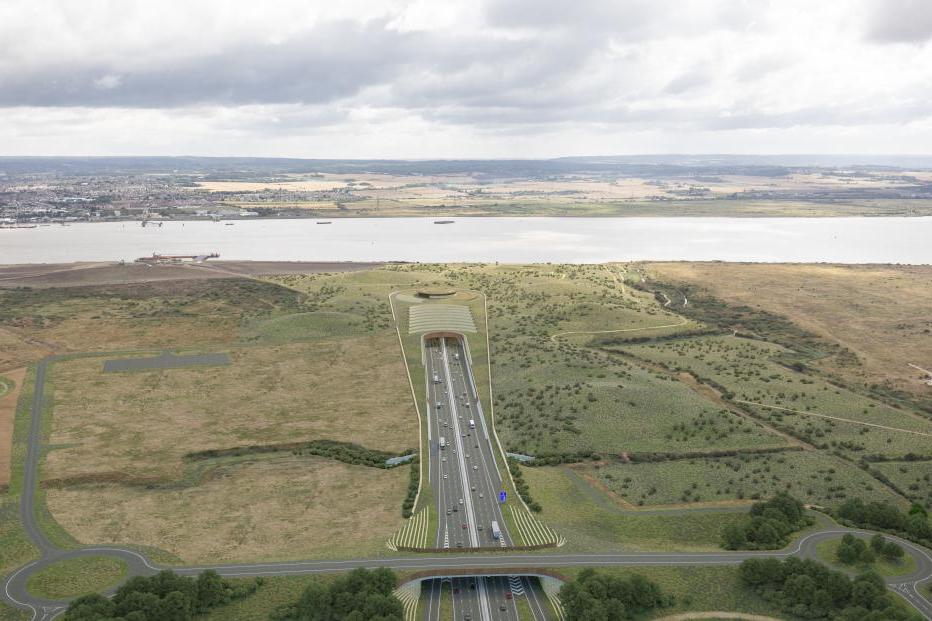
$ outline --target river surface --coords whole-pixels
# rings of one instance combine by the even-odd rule
[[[488,262],[554,262],[575,263],[636,260],[712,260],[754,262],[808,262],[932,264],[932,217],[811,218],[460,218],[452,224],[438,225],[430,218],[361,218],[333,219],[329,225],[306,219],[238,220],[232,225],[205,221],[167,222],[161,227],[142,227],[136,222],[80,223],[24,229],[0,229],[0,264],[130,260],[150,254],[202,254],[216,252],[225,260]]]

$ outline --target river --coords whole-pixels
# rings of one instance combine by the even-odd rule
[[[519,263],[542,262],[578,263],[641,260],[711,260],[753,262],[811,262],[932,264],[932,217],[812,218],[459,218],[452,224],[438,225],[430,218],[359,218],[333,219],[331,224],[318,224],[311,219],[237,220],[231,225],[206,221],[167,222],[162,226],[141,227],[138,222],[81,223],[0,230],[0,264],[128,260],[151,254],[198,254],[216,252],[226,260],[501,262]]]

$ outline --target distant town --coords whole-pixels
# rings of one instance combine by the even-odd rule
[[[118,220],[148,223],[170,220],[301,217],[457,215],[464,216],[602,216],[699,215],[743,216],[932,215],[932,162],[917,159],[881,165],[827,160],[775,161],[727,156],[696,159],[656,156],[652,158],[569,158],[522,161],[337,161],[231,158],[37,158],[0,158],[0,226],[11,227],[45,224]]]

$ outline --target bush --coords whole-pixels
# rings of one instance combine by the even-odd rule
[[[245,586],[235,586],[223,579],[213,570],[204,571],[196,578],[180,576],[168,569],[150,577],[133,577],[120,587],[111,600],[95,593],[73,600],[64,615],[64,621],[187,621],[214,608],[252,594],[261,584],[258,579]]]
[[[757,550],[776,549],[787,545],[789,535],[811,524],[812,520],[805,514],[803,504],[785,492],[781,492],[767,501],[755,503],[750,510],[748,518],[740,523],[728,526],[723,533],[723,546],[730,550],[739,550],[746,549]]]
[[[271,614],[272,621],[403,621],[404,611],[402,602],[392,593],[397,583],[396,575],[390,569],[382,568],[370,571],[363,568],[358,568],[327,585],[315,582],[309,585],[296,603],[280,607]]]
[[[541,512],[542,508],[540,504],[533,500],[530,494],[529,487],[524,479],[517,460],[510,458],[508,460],[508,467],[514,481],[516,491],[528,507],[528,508],[537,513]]]
[[[932,546],[932,526],[924,510],[911,509],[909,513],[904,513],[895,506],[880,502],[866,503],[862,500],[856,498],[845,501],[835,511],[836,517],[844,523],[860,527],[891,532],[926,546]]]
[[[406,495],[402,505],[402,514],[404,518],[409,518],[412,514],[418,490],[420,477],[420,470],[419,461],[416,456],[411,462],[409,478],[409,484]]]
[[[783,611],[791,615],[808,619],[833,619],[841,621],[903,621],[916,619],[915,615],[897,606],[892,596],[888,593],[882,577],[871,571],[852,579],[842,572],[834,571],[815,561],[791,557],[783,561],[773,558],[757,558],[744,561],[740,567],[740,576],[743,583],[752,588],[764,599],[776,605]]]
[[[836,552],[837,560],[841,563],[846,565],[863,564],[871,564],[876,560],[876,556],[873,550],[867,546],[864,541],[850,534],[845,534]],[[881,546],[885,545],[881,542]]]
[[[638,573],[624,577],[601,574],[592,569],[585,569],[575,579],[563,585],[560,591],[560,599],[566,612],[566,621],[587,621],[595,618],[604,621],[619,621],[633,618],[653,609],[671,604],[671,600],[663,595],[658,585]]]

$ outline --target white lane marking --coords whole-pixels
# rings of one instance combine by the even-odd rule
[[[455,403],[455,396],[451,395],[449,400],[450,408],[450,416],[454,426],[458,451],[457,457],[462,479],[463,495],[467,516],[467,530],[473,547],[479,547],[475,518],[471,497],[469,493],[465,456]],[[444,370],[447,384],[452,391],[452,379],[447,352],[445,338],[441,338],[441,345]]]
[[[9,586],[16,576],[37,564],[40,561],[34,561],[24,566],[9,576],[5,582],[4,587],[6,597],[12,602],[20,606],[29,608],[33,612],[32,621],[34,621],[38,616],[39,612],[35,607],[28,603],[19,601],[10,594]]]
[[[479,611],[483,621],[491,621],[491,616],[490,603],[486,589],[486,581],[485,577],[480,577],[476,580],[477,584],[477,590],[479,597]]]
[[[463,375],[464,387],[467,393],[472,395],[475,402],[476,414],[482,427],[492,457],[492,461],[499,481],[501,477],[494,460],[494,452],[491,442],[491,436],[488,431],[477,388],[474,381],[472,371],[466,356],[465,342],[461,342],[460,346],[462,350],[460,365],[465,371]],[[502,534],[499,540],[501,547],[507,547],[507,541],[511,539],[500,507],[494,500],[497,496],[497,490],[491,478],[491,470],[486,459],[484,449],[480,448],[480,455],[486,480],[488,484],[489,503],[495,503],[491,512],[500,522],[499,529]]]

